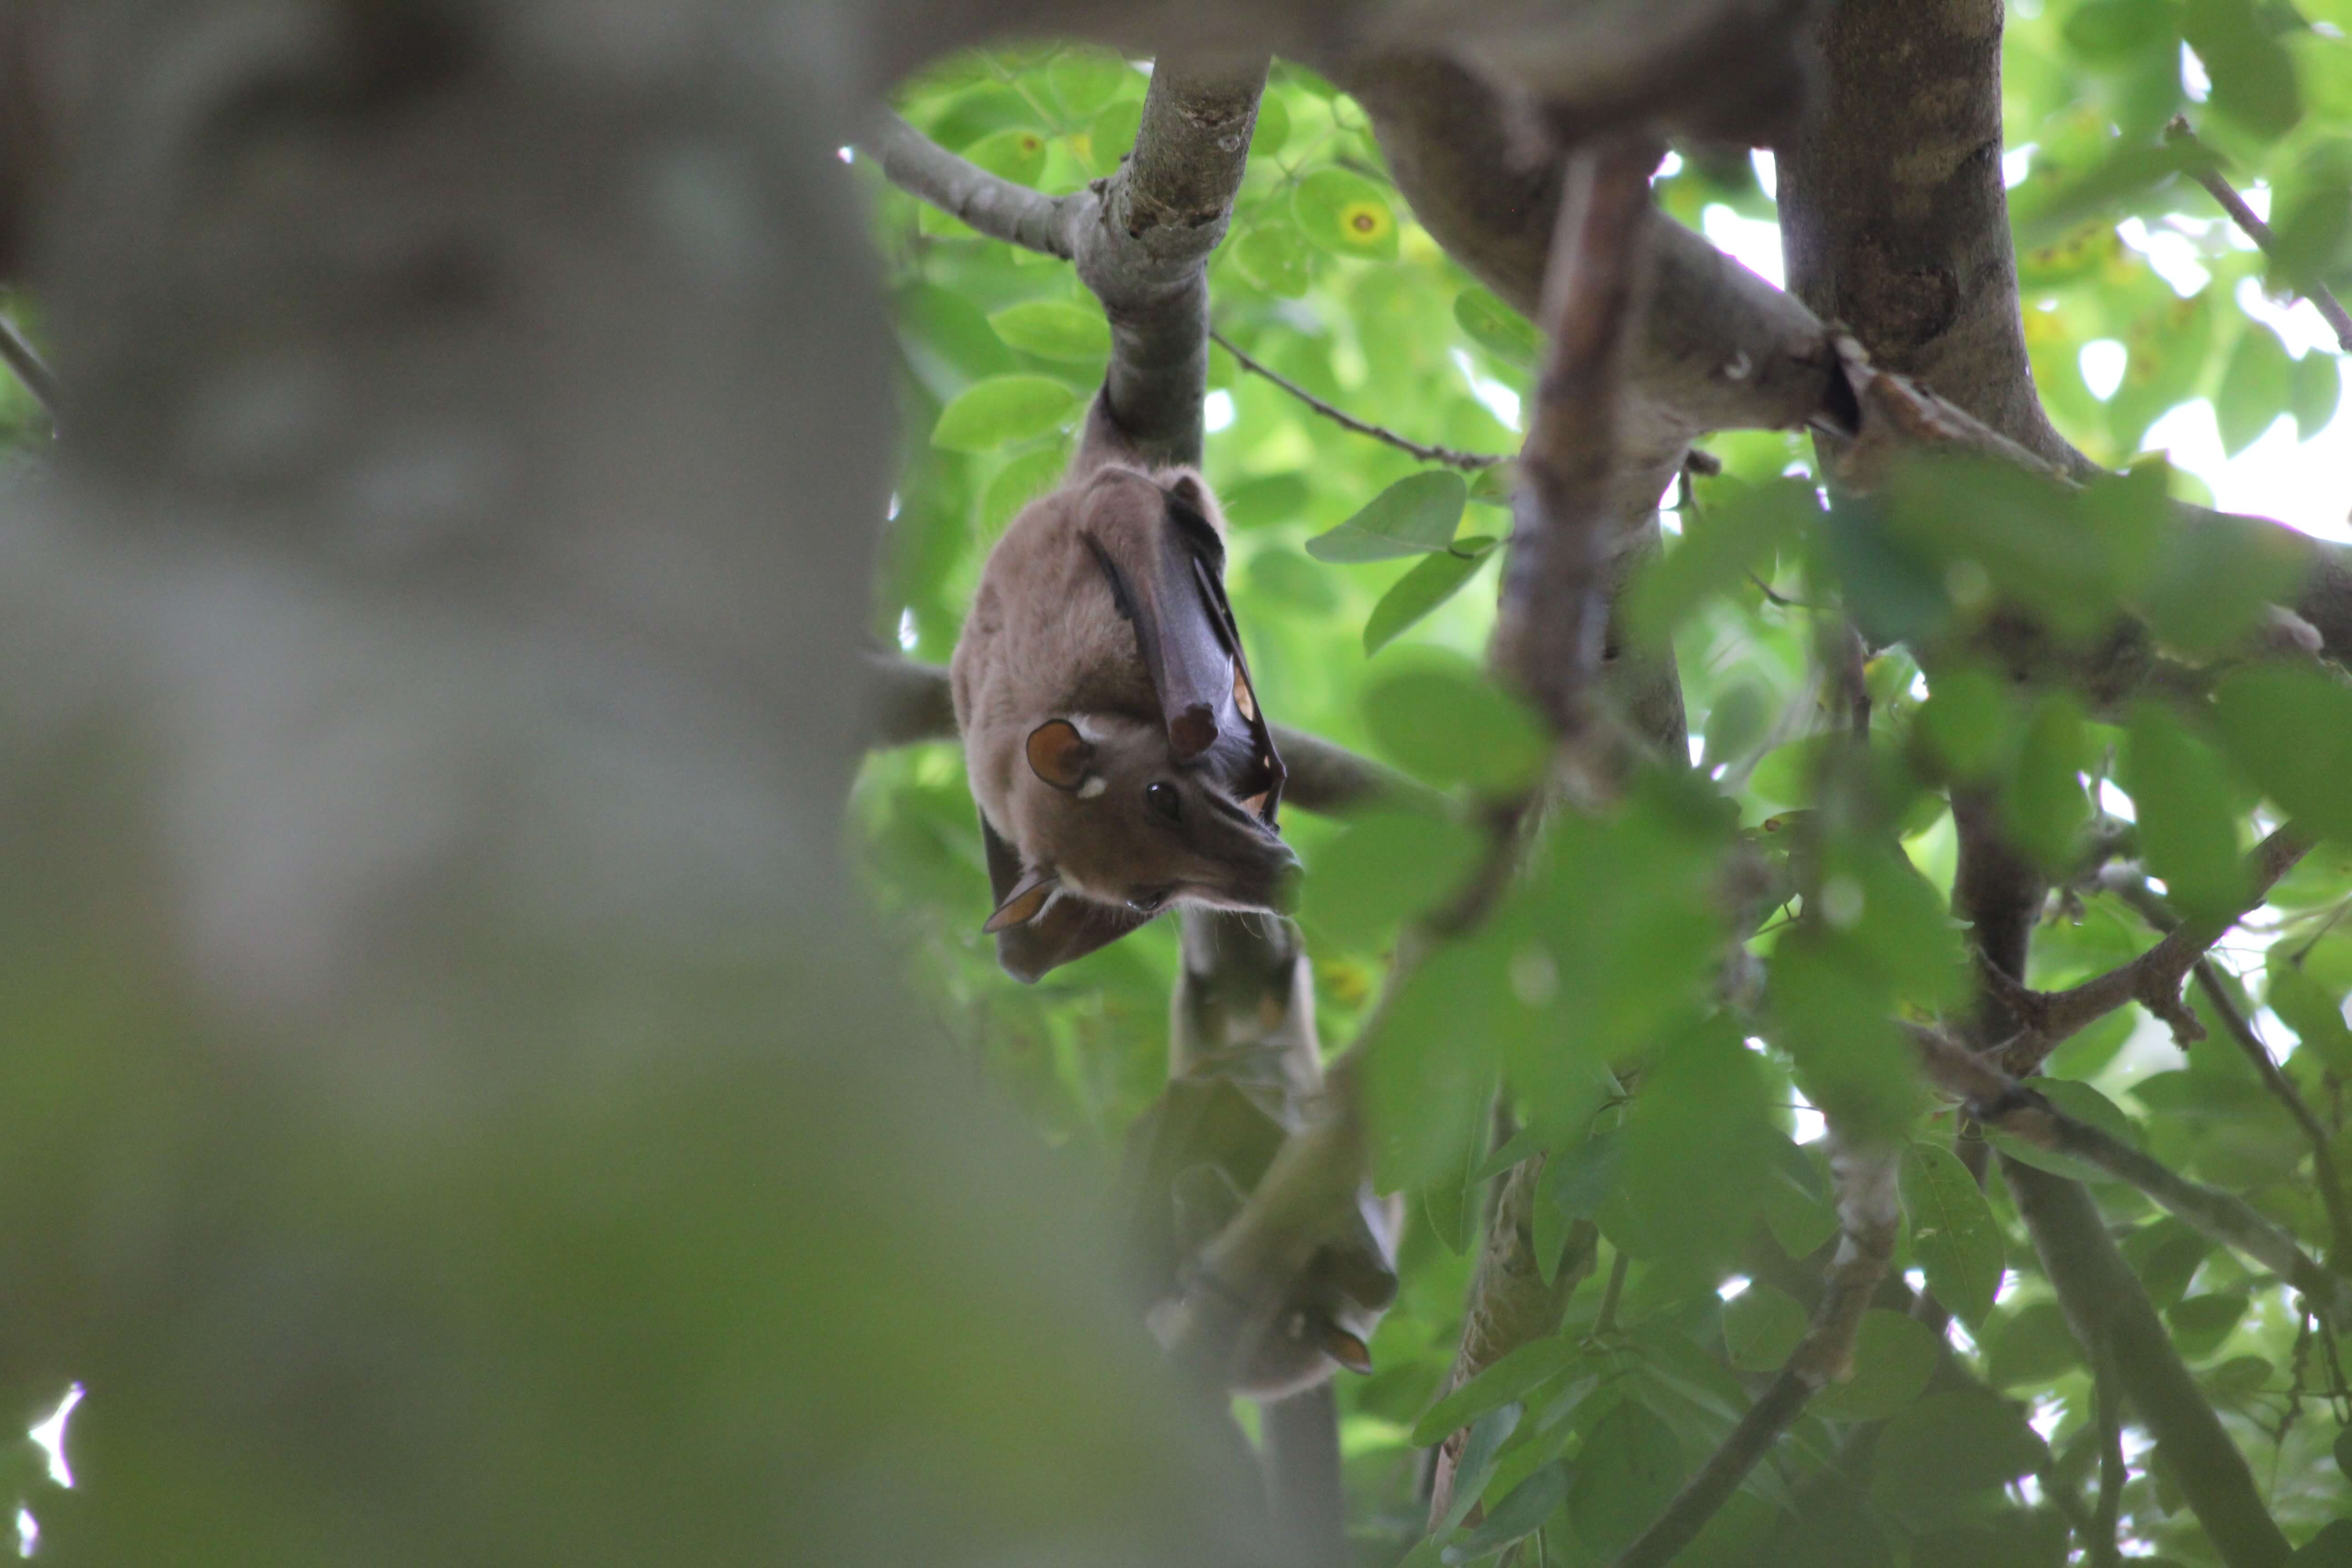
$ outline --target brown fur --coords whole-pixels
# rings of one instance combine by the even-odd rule
[[[1251,743],[1234,688],[1246,692],[1201,606],[1201,589],[1166,564],[1175,510],[1198,512],[1221,543],[1225,528],[1207,483],[1192,468],[1148,468],[1120,452],[1110,420],[1097,407],[1087,439],[1063,486],[1022,510],[992,552],[951,665],[951,688],[972,791],[987,826],[1017,853],[1024,888],[1049,877],[1058,889],[1054,903],[1079,899],[1136,923],[1174,900],[1236,910],[1276,908],[1296,867],[1295,856],[1231,787]],[[1211,750],[1182,757],[1160,694],[1170,682],[1214,689],[1225,712]],[[1092,748],[1081,787],[1058,787],[1033,768],[1027,742],[1044,722],[1066,720]],[[1120,932],[1096,931],[1092,941],[1061,941],[1024,965],[1039,973]],[[1172,821],[1149,803],[1151,784],[1172,786],[1181,810]],[[1108,572],[1115,568],[1131,587],[1137,618],[1123,616]],[[1144,646],[1158,637],[1160,671],[1145,660]]]

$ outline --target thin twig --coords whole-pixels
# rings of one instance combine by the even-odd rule
[[[2114,1363],[2114,1346],[2104,1342],[2093,1350],[2095,1414],[2100,1447],[2097,1503],[2085,1549],[2089,1568],[2116,1568],[2120,1559],[2118,1534],[2122,1496],[2127,1476],[2122,1443],[2122,1405],[2119,1379]]]
[[[0,362],[4,360],[27,391],[40,403],[54,429],[58,426],[59,393],[57,378],[14,321],[0,314]]]
[[[1613,1257],[1612,1269],[1595,1321],[1593,1331],[1596,1335],[1605,1335],[1614,1331],[1617,1313],[1629,1270],[1630,1256],[1619,1248]]]
[[[1926,1077],[1940,1090],[1963,1103],[1974,1120],[2042,1151],[2084,1161],[2130,1185],[2211,1238],[2271,1270],[2304,1295],[2314,1310],[2335,1322],[2352,1321],[2352,1283],[2329,1273],[2288,1234],[2233,1194],[2195,1183],[2096,1127],[2066,1115],[2040,1093],[2004,1072],[1992,1055],[1980,1056],[1937,1027],[1908,1024]]]
[[[2021,1077],[2032,1071],[2063,1040],[2127,1002],[2137,1001],[2170,1026],[2176,1038],[2187,1044],[2204,1038],[2204,1028],[2181,1000],[2181,986],[2196,962],[2235,923],[2231,920],[2184,921],[2137,958],[2063,992],[2032,990],[1979,954],[1979,978],[1987,992],[2023,1025],[2023,1031],[2009,1045],[2004,1065]],[[2246,858],[2250,890],[2239,914],[2258,906],[2270,889],[2307,853],[2313,841],[2290,823],[2269,835]]]
[[[1099,206],[1099,193],[1093,188],[1060,197],[1050,196],[992,174],[937,145],[894,112],[875,113],[858,150],[874,160],[890,183],[945,212],[987,237],[1068,260],[1074,256],[1076,214],[1090,214]]]
[[[2266,255],[2278,259],[2273,233],[2211,162],[2200,161],[2187,171],[2204,188],[2243,233]],[[2352,353],[2352,317],[2323,281],[2315,277],[2299,282],[2299,290],[2333,329],[2344,352]],[[2166,129],[2166,141],[2190,145],[2200,152],[2209,151],[2195,135],[2184,115],[2175,115]]]
[[[1212,331],[1209,340],[1227,352],[1244,369],[1270,382],[1318,414],[1350,431],[1383,442],[1423,461],[1474,472],[1494,468],[1510,460],[1507,455],[1473,453],[1444,447],[1415,442],[1388,428],[1364,421],[1328,403],[1244,353],[1221,332]]]

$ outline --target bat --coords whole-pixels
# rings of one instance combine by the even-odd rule
[[[1298,862],[1278,834],[1277,811],[1286,773],[1257,699],[1223,583],[1224,526],[1213,492],[1196,470],[1143,463],[1098,395],[1073,467],[1058,488],[1023,509],[991,552],[950,666],[951,690],[996,905],[983,930],[996,937],[1000,964],[1025,983],[1139,928],[1173,902],[1232,910],[1277,910],[1286,901]]]

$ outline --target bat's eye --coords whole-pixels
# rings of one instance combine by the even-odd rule
[[[1180,821],[1181,814],[1181,798],[1177,787],[1168,782],[1156,782],[1147,785],[1146,795],[1147,803],[1151,809],[1171,822]]]
[[[1144,915],[1155,915],[1165,904],[1170,895],[1164,889],[1149,889],[1137,892],[1129,899],[1129,907],[1137,913]]]

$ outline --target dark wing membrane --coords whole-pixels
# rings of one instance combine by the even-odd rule
[[[1192,565],[1205,611],[1232,657],[1234,675],[1232,703],[1244,726],[1248,742],[1244,765],[1227,778],[1234,795],[1244,801],[1263,795],[1257,814],[1269,826],[1276,826],[1279,798],[1287,775],[1255,690],[1241,640],[1219,573],[1212,571],[1206,561],[1196,558]]]
[[[1176,762],[1189,764],[1211,748],[1226,730],[1240,727],[1233,712],[1232,666],[1226,626],[1213,614],[1205,614],[1193,582],[1196,566],[1205,552],[1212,562],[1222,561],[1222,550],[1206,521],[1193,512],[1188,524],[1168,493],[1141,474],[1107,473],[1097,479],[1089,497],[1089,525],[1082,536],[1105,574],[1120,614],[1130,621]]]

